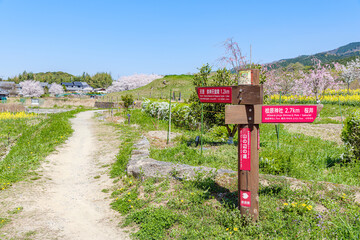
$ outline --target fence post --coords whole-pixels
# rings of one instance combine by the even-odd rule
[[[169,123],[168,127],[167,142],[168,145],[170,141],[171,123],[171,97],[172,99],[171,92],[172,92],[170,88],[170,92],[169,107],[169,120],[168,125]]]
[[[203,153],[203,103],[201,103],[201,136],[200,140],[201,150],[201,157]]]

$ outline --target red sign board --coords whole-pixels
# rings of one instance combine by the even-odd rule
[[[232,87],[197,87],[197,92],[200,102],[207,103],[232,103]]]
[[[241,128],[240,133],[240,137],[239,141],[240,147],[239,145],[240,163],[240,170],[250,171],[251,169],[251,135],[250,128]]]
[[[317,105],[293,105],[285,106],[281,105],[281,106],[274,105],[272,106],[262,106],[262,123],[309,123],[313,122],[316,118],[317,114]]]
[[[251,192],[249,191],[244,191],[240,190],[240,206],[247,207],[251,207]]]

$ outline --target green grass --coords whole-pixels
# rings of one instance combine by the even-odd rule
[[[260,124],[260,143],[261,147],[260,154],[260,173],[290,176],[301,179],[321,181],[328,181],[336,183],[355,185],[360,185],[358,180],[360,176],[360,166],[353,162],[348,164],[343,156],[346,150],[342,145],[338,145],[334,142],[323,140],[319,138],[288,132],[280,123],[280,132],[279,149],[277,146],[277,140],[274,124]],[[237,170],[237,144],[231,145],[226,144],[226,132],[224,127],[215,127],[206,131],[204,137],[204,147],[203,156],[200,155],[200,146],[195,147],[195,137],[200,135],[200,131],[190,131],[178,128],[172,125],[172,131],[178,132],[182,133],[182,137],[175,139],[175,146],[162,149],[151,148],[151,157],[158,160],[178,163],[182,163],[197,166],[202,165],[217,168],[221,168]],[[167,130],[167,121],[159,121],[148,116],[139,110],[131,110],[131,122],[140,126],[138,131]],[[324,115],[326,114],[330,117],[337,114],[330,115],[332,109],[331,105],[324,105]],[[324,117],[324,121],[331,121]],[[352,110],[349,106],[347,110]],[[234,140],[237,141],[237,135]]]
[[[143,180],[125,176],[121,179],[125,187],[112,196],[114,200],[111,207],[126,216],[124,226],[138,225],[139,230],[132,235],[136,239],[273,239],[358,239],[360,235],[360,206],[353,202],[354,193],[350,190],[337,189],[328,190],[324,184],[305,183],[306,187],[296,190],[292,190],[289,183],[285,180],[268,179],[269,185],[260,187],[259,193],[260,201],[260,207],[259,220],[255,223],[241,216],[236,204],[237,200],[237,194],[231,186],[223,185],[210,178],[205,178],[200,175],[192,181],[181,181],[151,178]],[[321,211],[324,207],[327,211]]]
[[[122,141],[120,150],[116,157],[117,158],[116,162],[112,165],[110,172],[110,176],[114,178],[116,177],[120,177],[126,174],[126,167],[131,156],[131,154],[135,140],[139,138],[139,132],[133,129],[129,126],[127,124],[123,124],[121,125],[114,125],[119,128],[121,128],[120,129],[122,133],[122,138],[121,136]]]
[[[176,95],[177,99],[179,96],[179,92],[181,92],[181,99],[189,99],[190,95],[194,90],[194,86],[192,84],[192,75],[168,75],[163,78],[155,80],[145,86],[135,89],[127,91],[120,92],[107,94],[105,98],[111,98],[121,100],[121,96],[128,94],[132,94],[134,97],[134,99],[140,98],[140,101],[144,97],[146,98],[169,99],[170,95],[170,89],[177,92]],[[166,81],[166,85],[163,84],[163,81]],[[151,97],[149,96],[151,92]]]
[[[283,175],[303,179],[321,181],[329,181],[337,183],[356,185],[360,185],[358,180],[360,175],[359,166],[355,163],[343,163],[342,155],[345,151],[344,147],[340,146],[333,142],[322,140],[319,138],[288,132],[280,124],[280,135],[279,148],[277,148],[277,140],[274,125],[270,124],[262,124],[260,127],[260,173]],[[229,145],[224,142],[222,136],[217,139],[215,135],[210,131],[205,134],[203,156],[200,155],[199,145],[196,149],[193,142],[191,146],[187,145],[195,139],[196,134],[183,131],[183,136],[181,141],[173,147],[162,149],[151,148],[151,157],[158,160],[192,165],[197,166],[201,165],[210,167],[237,170],[237,144]]]
[[[48,115],[47,117],[41,116],[34,119],[19,119],[10,121],[6,120],[0,121],[0,133],[6,133],[10,132],[10,135],[15,141],[10,151],[2,161],[0,161],[0,192],[10,187],[14,183],[32,175],[32,170],[35,170],[39,166],[40,162],[54,150],[56,146],[64,142],[73,132],[69,119],[81,110],[74,110],[70,112]],[[22,207],[18,207],[8,212],[11,214],[16,214],[22,211]],[[0,228],[11,220],[8,219],[0,218]],[[29,179],[36,180],[41,177],[36,176]]]
[[[118,187],[112,194],[113,202],[110,206],[125,216],[124,226],[137,226],[137,231],[132,234],[135,239],[326,239],[358,239],[360,235],[360,207],[354,200],[356,190],[335,185],[330,189],[326,183],[318,183],[322,181],[359,185],[360,170],[359,163],[344,163],[341,158],[345,150],[337,144],[301,134],[288,133],[280,124],[280,145],[278,149],[274,125],[270,124],[261,124],[261,145],[260,172],[291,176],[302,179],[304,187],[294,190],[288,180],[267,175],[262,177],[266,179],[269,184],[260,187],[259,193],[260,203],[259,220],[255,223],[242,217],[237,207],[237,188],[235,176],[229,177],[228,181],[217,182],[212,178],[205,178],[200,175],[192,181],[179,181],[158,178],[138,179],[127,176],[124,171],[133,145],[139,133],[156,129],[167,130],[167,121],[161,122],[155,127],[154,120],[136,109],[132,113],[132,123],[139,126],[132,128],[125,124],[119,125],[125,135],[121,138],[126,144],[120,149],[115,176],[119,177],[115,183]],[[226,138],[223,127],[217,127],[206,131],[204,138],[204,156],[200,155],[199,147],[194,147],[194,139],[200,132],[180,129],[172,126],[172,130],[180,132],[184,135],[176,139],[174,146],[161,149],[151,148],[151,157],[159,160],[237,170],[237,146],[225,144]]]
[[[358,109],[358,107],[352,106],[346,106],[346,105],[339,107],[339,105],[333,104],[324,104],[324,106],[320,113],[320,117],[328,117],[343,116],[343,120],[353,111],[357,109]]]
[[[73,132],[69,119],[79,112],[79,110],[75,110],[70,112],[48,115],[48,118],[40,118],[30,121],[21,120],[12,122],[6,121],[1,121],[0,123],[3,127],[6,126],[11,130],[13,134],[18,136],[16,143],[4,159],[0,163],[0,190],[8,187],[12,184],[22,179],[29,174],[29,171],[36,169],[44,158],[55,149],[55,147],[66,140]]]

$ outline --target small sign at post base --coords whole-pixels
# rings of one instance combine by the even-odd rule
[[[251,192],[249,191],[244,191],[240,190],[240,206],[245,207],[249,207],[250,209],[251,205]]]

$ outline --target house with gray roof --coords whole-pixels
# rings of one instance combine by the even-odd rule
[[[1,89],[0,90],[0,99],[3,99],[8,97],[9,96],[9,92],[5,90]]]
[[[17,88],[15,82],[11,81],[0,81],[0,96],[3,97],[11,95],[17,95],[18,93]]]
[[[66,91],[71,92],[80,92],[84,93],[93,91],[93,89],[92,87],[87,84],[89,83],[76,81],[74,82],[62,82],[61,85],[65,86],[66,90]]]

